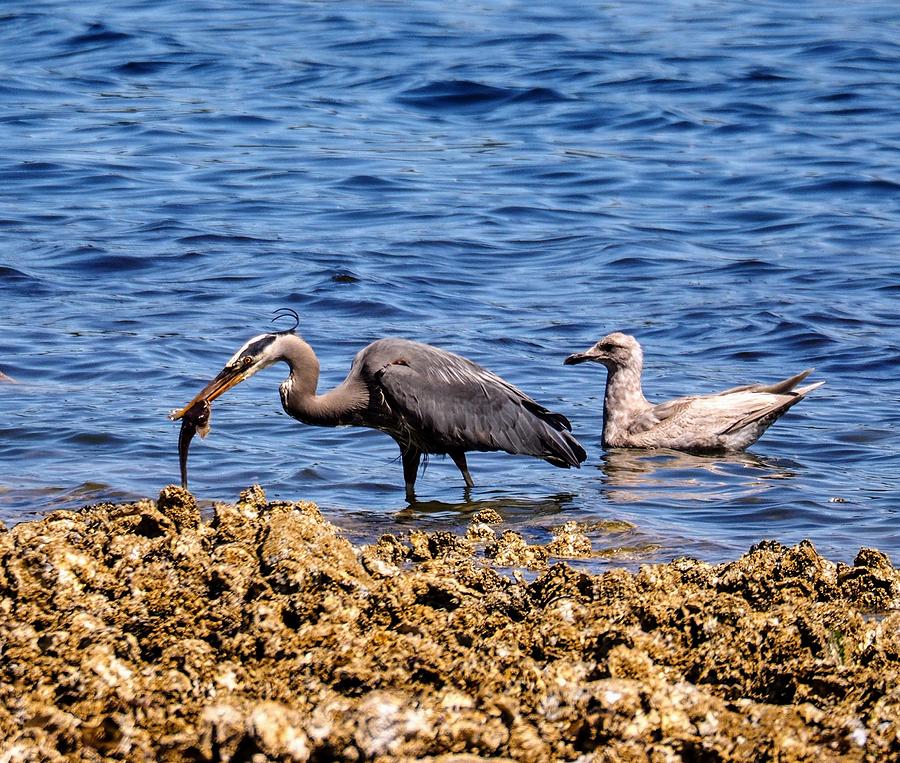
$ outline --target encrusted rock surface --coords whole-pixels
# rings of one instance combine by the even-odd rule
[[[212,522],[202,521],[190,493],[169,486],[156,501],[90,507],[18,525],[0,536],[0,761],[371,761],[416,760],[453,763],[480,761],[879,760],[900,759],[900,575],[883,554],[863,548],[852,567],[826,561],[806,542],[792,548],[763,542],[735,562],[716,566],[688,559],[591,576],[554,559],[591,553],[577,526],[566,526],[547,547],[533,546],[478,517],[475,538],[416,532],[358,549],[342,538],[311,503],[268,503],[259,487],[244,492],[236,505],[218,505]],[[495,566],[531,566],[530,580]]]

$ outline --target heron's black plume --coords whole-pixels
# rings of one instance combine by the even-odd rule
[[[294,321],[294,325],[287,329],[283,330],[277,333],[292,333],[299,325],[300,320],[297,312],[290,308],[283,307],[278,309],[274,312],[272,321],[273,323],[282,318],[292,318]]]

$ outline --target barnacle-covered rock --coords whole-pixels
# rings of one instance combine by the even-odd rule
[[[489,526],[482,515],[467,536],[415,531],[356,549],[309,503],[270,502],[256,485],[203,521],[190,494],[172,486],[156,500],[59,512],[0,533],[0,760],[334,761],[421,761],[467,763],[481,761],[722,760],[887,760],[900,756],[900,575],[883,553],[863,548],[852,566],[830,563],[805,542],[791,548],[764,541],[730,564],[714,565],[690,559],[592,575],[555,560],[595,555],[582,526],[565,524],[546,545],[527,543],[521,534]]]

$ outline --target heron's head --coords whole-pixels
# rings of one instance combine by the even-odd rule
[[[614,332],[602,338],[589,349],[581,353],[574,353],[565,359],[564,364],[573,365],[589,361],[601,363],[609,369],[638,366],[639,369],[642,364],[643,356],[641,346],[634,337],[620,332]]]
[[[293,331],[300,320],[295,312],[287,308],[283,308],[276,312],[274,320],[284,317],[289,317],[295,319],[295,325],[286,331],[262,334],[251,338],[232,356],[218,375],[208,384],[183,408],[172,412],[169,417],[173,420],[178,420],[198,401],[211,402],[233,387],[266,367],[286,358],[288,349],[287,344],[297,338]]]

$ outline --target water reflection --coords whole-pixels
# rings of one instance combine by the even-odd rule
[[[626,449],[610,449],[602,456],[600,465],[603,496],[610,501],[618,503],[653,501],[663,498],[669,500],[720,501],[760,494],[772,488],[772,481],[791,479],[796,476],[797,464],[788,460],[767,458],[746,452],[712,455],[702,455],[664,449],[650,451]]]
[[[497,512],[506,524],[526,519],[535,524],[541,524],[541,520],[555,517],[572,508],[575,497],[572,493],[560,493],[546,497],[532,498],[510,497],[501,496],[471,501],[471,492],[467,489],[462,502],[447,502],[435,500],[416,501],[393,514],[398,523],[414,523],[420,526],[423,519],[432,518],[451,517],[455,523],[466,520],[480,511],[490,509]]]
[[[140,496],[117,489],[105,483],[93,482],[84,482],[68,490],[53,486],[25,486],[0,483],[0,522],[10,525],[27,520],[35,519],[57,510],[66,509],[74,510],[88,504],[100,502],[125,502],[131,500],[137,500]]]

